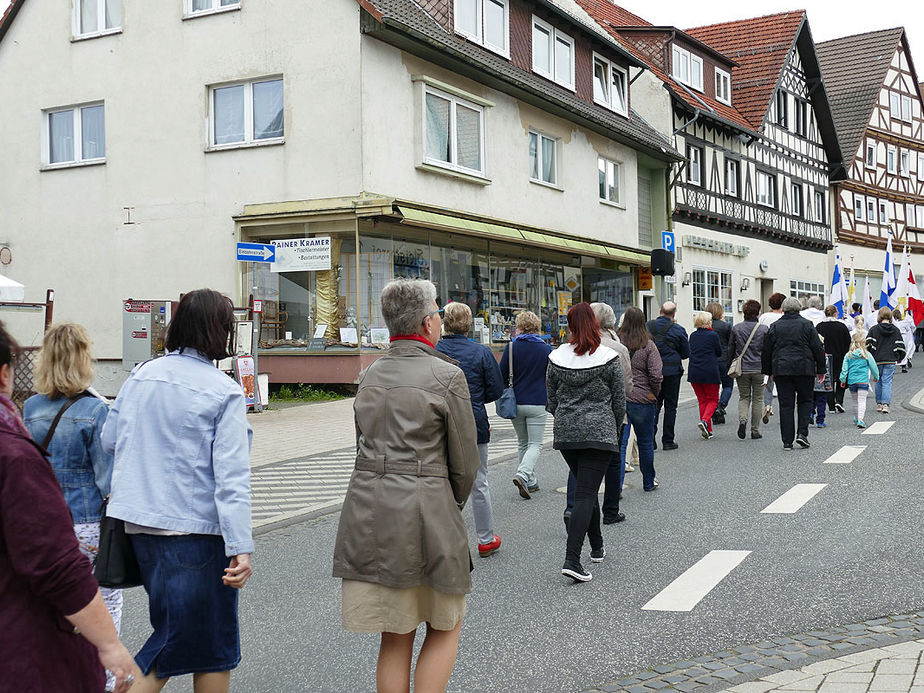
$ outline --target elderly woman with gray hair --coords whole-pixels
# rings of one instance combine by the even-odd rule
[[[467,593],[471,591],[469,542],[461,513],[480,465],[475,421],[466,376],[454,361],[434,348],[440,338],[441,322],[434,284],[428,281],[398,279],[387,284],[381,295],[381,310],[391,335],[391,349],[364,371],[354,404],[357,443],[356,461],[343,506],[335,545],[333,576],[342,578],[342,617],[345,630],[382,634],[376,673],[378,691],[408,691],[417,625],[426,621],[427,629],[414,672],[415,691],[444,691],[453,670]]]
[[[798,299],[790,297],[783,301],[781,308],[784,315],[771,325],[765,337],[762,355],[762,372],[773,377],[778,392],[781,435],[784,450],[793,451],[793,440],[802,448],[809,448],[808,429],[814,398],[814,382],[819,376],[823,379],[826,368],[826,362],[824,348],[817,332],[811,321],[798,315],[802,305]],[[799,415],[794,425],[794,413],[797,408]]]

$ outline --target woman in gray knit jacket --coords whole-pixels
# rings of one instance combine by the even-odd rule
[[[601,562],[605,555],[601,526],[601,516],[598,495],[600,486],[612,458],[619,449],[620,431],[625,413],[625,387],[619,358],[614,350],[601,344],[599,325],[588,303],[578,303],[570,309],[567,316],[570,340],[551,353],[547,376],[547,411],[554,415],[553,448],[560,450],[576,480],[575,501],[569,524],[565,558],[562,574],[582,583],[592,579],[592,575],[584,569],[580,561],[585,535],[590,539],[592,562]]]

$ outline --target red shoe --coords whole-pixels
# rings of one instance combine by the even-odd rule
[[[479,544],[478,547],[479,556],[483,558],[490,556],[500,548],[501,544],[501,540],[498,535],[494,534],[493,541],[485,544]]]

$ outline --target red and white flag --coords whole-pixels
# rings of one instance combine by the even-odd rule
[[[907,311],[911,312],[916,326],[924,319],[924,302],[915,281],[913,270],[911,266],[909,253],[909,259],[906,265],[906,271],[905,280],[907,295]]]

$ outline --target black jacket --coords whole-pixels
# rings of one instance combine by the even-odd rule
[[[903,361],[906,351],[900,330],[891,322],[883,321],[873,326],[870,330],[867,337],[867,347],[877,364],[894,364]]]
[[[692,383],[717,384],[721,383],[721,364],[725,362],[720,360],[722,351],[721,338],[715,331],[707,328],[698,328],[689,336],[689,344],[690,354],[688,366],[688,381]]]
[[[762,354],[762,372],[767,375],[782,376],[812,376],[826,373],[826,361],[824,349],[818,334],[811,321],[801,317],[798,313],[787,313],[771,325],[765,338]]]
[[[647,327],[659,351],[662,362],[662,372],[664,376],[679,375],[684,373],[682,361],[690,356],[688,336],[685,329],[665,316],[661,316],[656,319],[648,322]]]
[[[817,324],[816,329],[823,340],[823,345],[826,353],[831,354],[835,376],[841,372],[844,358],[850,349],[851,337],[849,328],[843,323],[837,320],[825,320]]]
[[[484,405],[498,399],[504,390],[503,379],[497,362],[489,348],[474,342],[464,335],[443,335],[436,346],[437,350],[455,360],[465,375],[470,392],[472,406],[477,432],[477,444],[488,443],[490,438],[490,432],[488,416]]]
[[[712,329],[715,333],[719,337],[722,351],[720,359],[723,363],[728,361],[728,349],[732,326],[724,320],[717,320],[713,319],[711,325]]]

